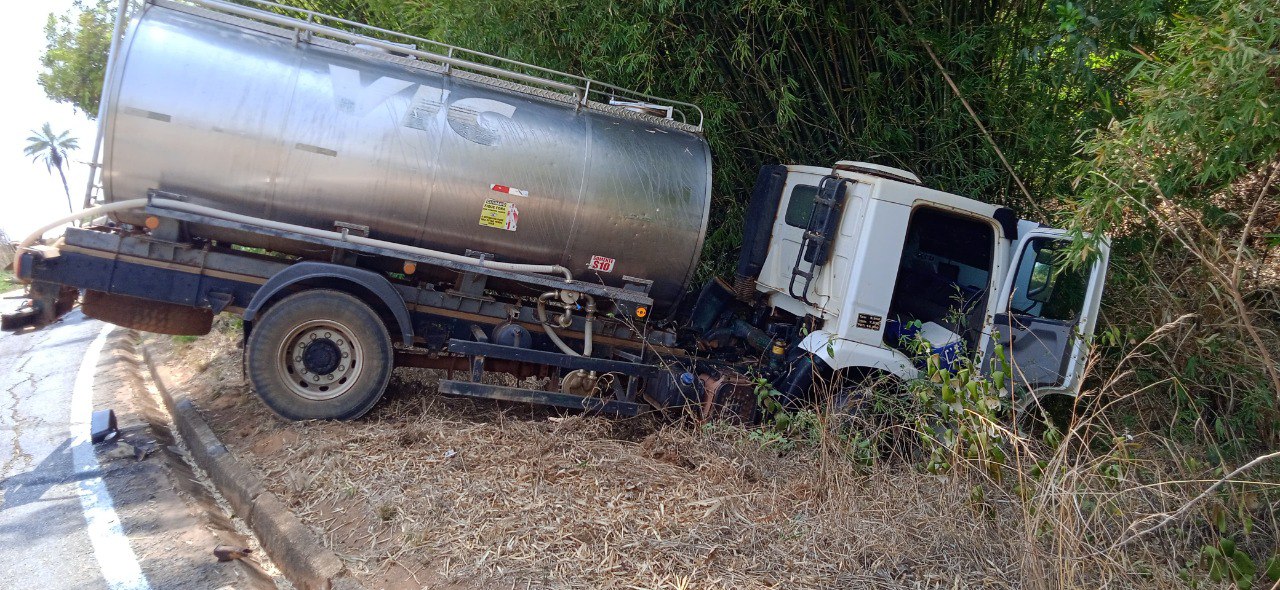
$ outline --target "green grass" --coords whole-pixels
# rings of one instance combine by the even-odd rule
[[[11,271],[7,270],[0,270],[0,293],[4,293],[21,287],[21,284],[16,281]]]

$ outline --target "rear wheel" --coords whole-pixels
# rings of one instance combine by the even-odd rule
[[[271,410],[289,420],[324,419],[350,420],[366,414],[383,395],[391,375],[393,352],[388,330],[376,312],[356,297],[335,290],[311,290],[289,296],[269,308],[259,321],[255,322],[250,333],[247,350],[249,376],[258,395]]]

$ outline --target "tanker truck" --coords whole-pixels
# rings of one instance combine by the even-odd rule
[[[36,330],[79,304],[85,315],[134,329],[167,334],[205,334],[218,313],[242,317],[245,373],[262,402],[285,419],[355,419],[378,403],[396,366],[443,369],[440,393],[623,415],[685,407],[751,418],[756,388],[767,386],[795,404],[811,401],[816,382],[856,383],[870,375],[915,379],[921,370],[906,341],[922,342],[946,365],[966,355],[984,365],[1003,346],[1020,396],[1077,392],[1103,288],[1107,249],[1085,266],[1062,267],[1067,233],[1018,218],[1013,210],[928,188],[910,171],[864,162],[764,166],[751,190],[741,251],[734,276],[691,286],[711,213],[712,165],[700,109],[584,78],[261,0],[137,0],[122,3],[102,97],[96,180],[89,182],[97,221],[46,242],[39,232],[23,242],[14,267],[30,298],[23,310],[2,317],[4,330]]]

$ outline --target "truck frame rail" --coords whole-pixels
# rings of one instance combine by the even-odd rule
[[[144,209],[148,214],[190,223],[217,226],[321,245],[340,250],[345,250],[438,266],[461,272],[467,272],[522,282],[548,288],[569,290],[641,306],[653,306],[654,300],[642,291],[618,288],[586,281],[572,281],[547,275],[500,270],[484,266],[483,259],[479,258],[472,264],[419,254],[401,249],[395,249],[351,241],[345,232],[322,232],[303,227],[281,228],[287,224],[235,220],[185,211],[165,206],[165,201],[180,202],[188,200],[185,195],[153,190],[148,193],[150,204]],[[321,233],[332,233],[335,237],[322,237]]]

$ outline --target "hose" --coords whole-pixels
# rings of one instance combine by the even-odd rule
[[[212,208],[169,199],[153,198],[151,204],[163,208],[193,213],[235,222],[322,238],[381,248],[407,254],[465,264],[472,264],[495,270],[522,273],[563,274],[566,281],[574,281],[573,276],[568,269],[560,265],[542,265],[507,263],[473,258],[440,251],[410,246],[364,237],[263,219],[227,212]]]
[[[560,265],[542,265],[507,263],[473,258],[440,251],[404,245],[391,242],[252,217],[170,199],[156,198],[151,199],[139,198],[95,206],[61,218],[42,227],[21,242],[18,249],[26,248],[38,241],[45,232],[80,218],[144,207],[149,204],[164,208],[209,216],[214,218],[316,237],[343,241],[391,250],[396,252],[466,264],[475,264],[489,269],[521,273],[561,274],[571,283],[574,279],[570,270]],[[20,276],[19,263],[15,261],[15,275]]]
[[[20,251],[31,246],[41,239],[43,234],[64,224],[86,217],[95,217],[101,214],[111,213],[117,211],[145,207],[148,199],[132,199],[91,207],[68,215],[49,223],[32,233],[19,244],[17,250]],[[14,261],[14,273],[21,281],[21,256],[17,256]]]
[[[558,297],[559,292],[551,291],[541,295],[538,299],[537,304],[538,319],[547,335],[558,348],[567,355],[573,356],[590,357],[592,352],[593,320],[596,307],[593,297],[587,295],[583,295],[588,301],[586,309],[584,335],[584,348],[581,354],[574,350],[564,343],[551,326],[547,318],[545,302],[549,299]],[[569,313],[566,310],[566,318]]]
[[[109,213],[122,210],[145,207],[148,199],[132,199],[93,207],[65,216],[47,224],[30,235],[19,244],[18,249],[26,248],[39,241],[44,233],[67,223],[86,217],[93,217],[99,214]]]

